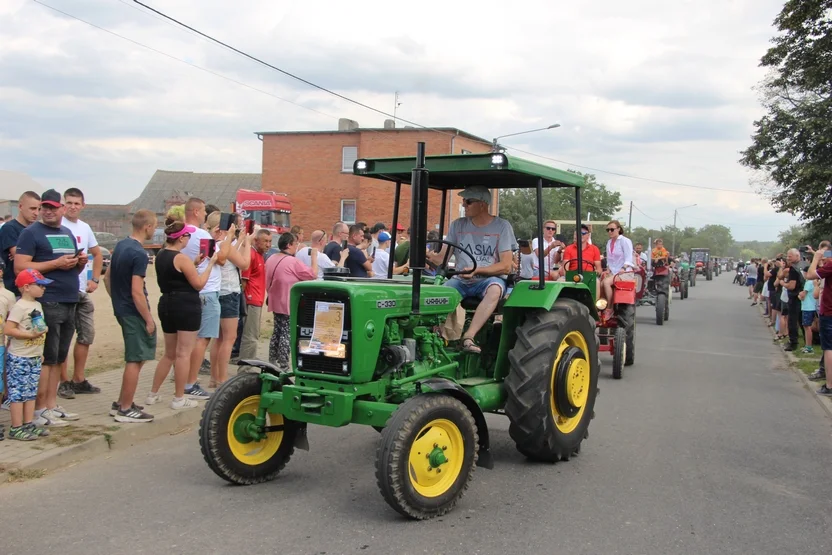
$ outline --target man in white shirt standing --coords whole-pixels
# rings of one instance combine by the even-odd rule
[[[91,227],[79,217],[85,206],[84,192],[77,188],[68,188],[64,194],[65,213],[61,224],[70,230],[75,237],[78,249],[86,253],[89,260],[85,268],[79,274],[79,300],[75,313],[76,342],[73,352],[74,369],[72,379],[68,376],[68,361],[64,361],[61,367],[61,374],[58,395],[65,399],[72,399],[78,394],[91,394],[100,393],[100,388],[92,385],[85,377],[85,368],[90,348],[95,338],[94,315],[94,304],[90,295],[96,291],[99,285],[103,264],[103,255]]]
[[[372,266],[373,272],[376,277],[387,278],[390,259],[390,255],[389,251],[391,240],[391,236],[382,230],[378,235],[378,247],[375,251],[373,264]],[[408,263],[401,266],[397,266],[394,261],[393,275],[398,275],[405,274],[408,270]]]
[[[301,248],[296,252],[295,257],[311,268],[312,267],[311,258],[311,249],[315,249],[320,252],[324,252],[326,237],[326,233],[322,230],[314,230],[310,237],[311,246]],[[349,254],[349,250],[345,249],[341,251],[339,262],[337,264],[331,261],[328,256],[317,256],[318,279],[322,279],[324,274],[324,269],[335,267],[343,267],[345,261]]]
[[[207,400],[211,394],[203,389],[197,381],[199,370],[210,341],[219,337],[221,311],[219,301],[219,294],[221,286],[221,267],[225,262],[225,258],[220,257],[210,270],[211,274],[206,285],[199,293],[202,312],[201,325],[195,347],[191,354],[191,362],[189,375],[185,388],[185,397],[195,400]],[[186,246],[181,252],[196,262],[200,256],[200,241],[213,239],[210,233],[203,228],[207,217],[205,201],[192,196],[185,204],[185,224],[196,228]],[[210,257],[206,257],[196,268],[200,275],[208,269]]]

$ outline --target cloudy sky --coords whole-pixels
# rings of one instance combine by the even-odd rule
[[[399,116],[424,125],[456,127],[486,138],[558,123],[562,128],[504,140],[506,144],[553,160],[517,153],[561,168],[592,169],[736,192],[727,192],[664,184],[596,171],[599,180],[620,191],[625,202],[634,201],[633,226],[671,225],[675,208],[696,204],[679,212],[679,225],[726,224],[739,240],[771,240],[797,219],[774,211],[749,185],[749,173],[736,162],[761,111],[753,87],[764,75],[757,63],[774,31],[770,24],[781,8],[783,0],[593,0],[582,2],[542,0],[395,3],[387,1],[147,0],[150,5],[291,72],[382,110],[392,111],[395,91],[400,91]],[[338,117],[350,117],[366,127],[381,127],[384,116],[347,103],[256,64],[165,21],[129,0],[41,0],[51,6],[106,30],[95,28],[28,0],[2,0],[0,14],[0,169],[27,173],[47,187],[82,186],[90,203],[126,203],[136,197],[156,169],[228,172],[260,172],[261,149],[254,130],[323,130],[336,128]]]

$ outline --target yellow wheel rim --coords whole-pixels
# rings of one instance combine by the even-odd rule
[[[424,426],[417,435],[411,447],[409,455],[409,472],[411,484],[420,495],[431,498],[440,496],[449,490],[456,481],[462,470],[465,454],[465,448],[463,436],[456,424],[446,419],[437,419]]]
[[[558,429],[564,433],[570,433],[575,430],[582,419],[589,394],[591,369],[588,346],[584,337],[580,332],[572,331],[565,336],[559,346],[551,372],[550,395],[550,405],[553,418]],[[565,351],[570,347],[577,347],[583,354],[585,359],[576,359],[572,361],[569,367],[565,386],[566,390],[566,395],[571,405],[579,408],[577,414],[571,418],[560,414],[557,410],[555,399],[558,385],[556,381],[557,368]]]
[[[267,433],[265,440],[245,442],[239,440],[234,432],[235,425],[241,417],[245,419],[256,416],[260,401],[260,395],[255,395],[245,399],[236,406],[229,420],[227,430],[228,445],[233,456],[239,461],[247,465],[256,466],[269,461],[277,452],[282,442],[284,432],[278,431]],[[272,426],[284,424],[282,415],[274,414],[267,414],[267,425]]]

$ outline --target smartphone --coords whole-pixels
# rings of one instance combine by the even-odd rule
[[[832,258],[832,250],[826,250],[824,253],[823,258]]]
[[[215,240],[211,239],[200,239],[199,252],[205,256],[205,258],[210,258],[213,256],[216,244]]]
[[[219,229],[223,231],[228,231],[234,222],[234,214],[222,212],[220,218],[219,225]]]
[[[564,234],[557,234],[555,237],[556,240],[560,242],[565,243],[567,242],[566,237]]]
[[[371,258],[375,256],[376,251],[377,247],[372,247],[372,251],[370,255]]]
[[[347,249],[348,245],[348,243],[345,239],[341,244],[341,250]]]
[[[254,233],[254,229],[255,223],[253,219],[247,219],[243,222],[245,222],[245,228],[246,234],[250,235],[250,234]]]
[[[76,257],[80,257],[84,252],[84,249],[77,249],[75,255]]]
[[[310,256],[312,251],[311,247],[307,249],[307,255]]]

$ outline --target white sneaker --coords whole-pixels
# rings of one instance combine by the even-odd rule
[[[60,406],[56,406],[52,411],[54,413],[62,420],[69,421],[76,421],[80,419],[80,416],[77,414],[68,412]]]
[[[161,402],[162,398],[160,394],[151,392],[147,396],[145,403],[147,405],[152,405]]]
[[[10,399],[6,399],[6,400],[1,403],[3,404],[0,404],[0,408],[2,408],[2,410],[6,410],[9,411],[10,409]]]
[[[46,426],[50,422],[49,421],[41,416],[39,417],[35,417],[32,422],[32,424],[36,427],[42,427]]]
[[[57,413],[55,413],[51,410],[48,409],[43,411],[40,417],[46,420],[46,426],[53,427],[64,427],[69,425],[67,421],[62,420]]]
[[[196,401],[187,398],[183,398],[178,400],[176,399],[173,400],[170,405],[171,409],[176,410],[183,410],[198,407],[199,405]]]

